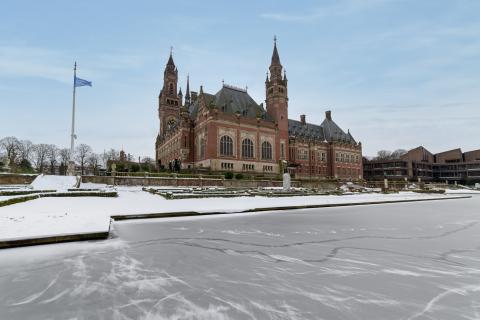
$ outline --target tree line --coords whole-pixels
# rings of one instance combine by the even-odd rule
[[[377,156],[372,159],[374,160],[394,160],[401,159],[399,158],[407,153],[407,151],[403,149],[398,149],[394,151],[393,152],[388,150],[381,150],[377,152]]]
[[[53,144],[45,144],[43,143],[35,144],[28,140],[21,140],[15,137],[11,136],[0,139],[0,167],[4,167],[8,164],[12,172],[31,173],[38,172],[36,173],[60,174],[65,175],[70,157],[70,149],[59,147]],[[108,161],[116,161],[120,160],[120,151],[113,149],[100,153],[95,153],[89,145],[85,144],[80,144],[74,149],[73,159],[80,168],[82,176],[88,170],[90,173],[97,174],[100,168],[107,169]],[[144,158],[144,161],[154,161],[149,158]]]

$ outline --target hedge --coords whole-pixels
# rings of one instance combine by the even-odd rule
[[[0,200],[0,207],[5,206],[11,205],[24,202],[31,200],[36,199],[40,197],[40,195],[36,194],[38,195],[32,195],[23,197],[13,198],[5,200]]]
[[[45,193],[56,192],[56,190],[16,190],[14,191],[0,191],[0,196],[8,196],[25,195],[32,194]]]
[[[113,191],[114,192],[94,192],[88,191],[90,192],[72,192],[74,193],[66,192],[52,193],[40,194],[40,197],[91,197],[116,197],[118,196],[117,192]]]

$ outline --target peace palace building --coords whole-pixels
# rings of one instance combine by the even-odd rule
[[[200,169],[218,172],[234,172],[267,175],[279,174],[287,170],[293,177],[314,179],[321,178],[361,179],[363,175],[362,168],[362,145],[353,138],[349,131],[346,133],[334,122],[330,111],[326,111],[324,121],[319,125],[307,123],[303,114],[299,121],[288,118],[288,81],[280,61],[275,41],[271,62],[265,83],[265,108],[263,103],[259,104],[243,89],[223,84],[221,89],[215,94],[205,93],[201,85],[199,92],[190,92],[188,77],[184,100],[182,89],[178,90],[178,72],[171,53],[164,72],[164,82],[159,97],[159,111],[160,129],[155,143],[157,164],[162,168]]]

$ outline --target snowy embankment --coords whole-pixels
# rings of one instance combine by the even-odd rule
[[[79,233],[102,232],[108,231],[110,222],[110,215],[121,215],[189,211],[204,212],[239,212],[253,209],[286,206],[297,206],[331,204],[359,203],[385,201],[435,199],[447,197],[445,195],[421,194],[410,192],[403,192],[396,194],[358,194],[342,196],[313,196],[273,198],[261,197],[215,198],[199,199],[167,200],[160,196],[142,191],[140,187],[117,187],[119,197],[113,198],[82,197],[78,198],[43,198],[0,208],[0,240],[22,239]]]
[[[74,176],[65,176],[45,175],[41,174],[35,178],[31,185],[35,190],[50,190],[65,191],[78,185],[78,177]]]
[[[466,189],[447,189],[445,192],[445,194],[458,195],[466,194],[471,195],[480,195],[480,190]]]

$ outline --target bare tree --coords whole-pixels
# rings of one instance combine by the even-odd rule
[[[52,144],[48,145],[47,155],[50,166],[50,172],[51,174],[55,174],[55,165],[57,162],[58,157],[59,155],[59,151],[58,147]]]
[[[79,163],[81,167],[81,173],[83,176],[87,157],[91,154],[92,150],[93,149],[89,146],[85,144],[80,144],[75,150],[75,157]]]
[[[46,162],[48,156],[48,152],[50,147],[48,144],[38,144],[33,146],[33,161],[37,170],[39,173],[43,173]]]
[[[11,165],[14,165],[19,151],[19,142],[17,138],[12,136],[10,137],[6,137],[0,140],[0,148],[1,148],[6,151],[6,156],[8,159]]]
[[[18,148],[20,161],[28,161],[30,162],[34,147],[33,143],[29,140],[20,140],[19,143]]]
[[[60,166],[61,170],[60,174],[65,175],[66,175],[66,169],[70,160],[70,149],[66,148],[61,148],[63,149],[59,149],[58,153],[59,153]]]
[[[391,158],[394,159],[401,159],[399,158],[407,153],[407,151],[403,149],[398,149],[394,151],[393,151],[391,155]]]
[[[100,157],[99,155],[95,153],[91,153],[88,157],[87,159],[87,163],[89,167],[95,176],[98,172],[99,162]]]
[[[374,159],[379,160],[387,160],[391,159],[391,151],[385,150],[381,150],[377,152],[377,157]]]
[[[112,148],[113,149],[110,149],[107,153],[107,159],[110,160],[119,160],[119,151],[116,150]]]
[[[153,165],[155,164],[155,160],[153,158],[146,156],[148,157],[144,157],[141,159],[141,163],[143,163]]]

